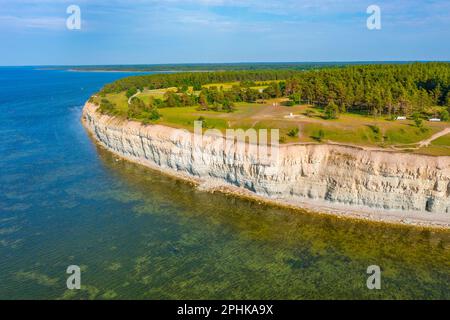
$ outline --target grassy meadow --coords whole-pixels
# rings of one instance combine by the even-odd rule
[[[367,147],[382,148],[439,156],[450,155],[450,136],[444,136],[432,142],[429,146],[418,148],[418,143],[449,126],[448,122],[424,122],[421,128],[417,127],[412,119],[404,120],[392,120],[385,116],[375,116],[347,112],[340,115],[338,119],[326,119],[324,110],[318,107],[304,104],[290,106],[286,106],[287,97],[262,100],[257,103],[240,102],[234,103],[233,112],[219,112],[202,109],[199,105],[185,107],[159,108],[160,119],[152,122],[163,125],[186,129],[190,131],[194,131],[194,121],[202,119],[204,129],[218,129],[224,132],[227,129],[280,129],[280,143],[340,143]],[[106,98],[116,106],[117,116],[127,117],[129,104],[126,92],[109,93],[102,97],[94,96],[94,103],[99,104],[102,98]],[[178,88],[171,88],[140,91],[134,95],[147,104],[156,99],[163,100],[168,91],[177,92]],[[203,88],[217,87],[223,90],[229,90],[240,82],[205,84]],[[257,83],[253,89],[263,90],[267,87],[267,83]],[[187,87],[187,93],[199,96],[200,90],[195,91],[193,87]]]

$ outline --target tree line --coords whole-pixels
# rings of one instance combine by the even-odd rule
[[[340,69],[332,69],[301,73],[287,80],[285,85],[284,94],[309,104],[324,106],[339,112],[349,111],[374,115],[410,115],[416,112],[421,113],[429,106],[445,106],[450,107],[450,63],[415,63],[404,65],[381,65],[353,66]]]
[[[142,90],[146,88],[150,90],[174,87],[193,87],[194,90],[201,90],[203,85],[215,83],[235,82],[246,81],[256,81],[283,80],[288,79],[299,73],[299,71],[291,70],[260,70],[256,71],[231,71],[209,72],[192,72],[184,73],[162,74],[144,75],[127,77],[105,85],[99,94],[116,93],[127,91],[134,88],[138,90]]]

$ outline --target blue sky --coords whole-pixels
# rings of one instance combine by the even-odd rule
[[[205,0],[52,0],[0,0],[0,44],[0,65],[115,64],[148,64],[171,63],[287,61],[358,61],[381,60],[450,60],[450,0],[444,0],[368,0]],[[66,28],[66,8],[72,4],[81,7],[82,30],[73,31]],[[367,30],[367,7],[374,4],[381,8],[381,30]]]

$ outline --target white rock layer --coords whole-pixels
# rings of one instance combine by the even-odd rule
[[[263,163],[251,152],[241,153],[223,148],[223,138],[215,137],[204,138],[202,144],[197,146],[194,142],[194,134],[182,130],[159,125],[142,125],[136,122],[125,121],[96,112],[97,106],[87,103],[83,111],[83,122],[97,141],[112,152],[145,165],[187,175],[207,183],[215,184],[219,183],[244,188],[260,196],[292,203],[304,201],[351,207],[406,211],[412,211],[425,215],[431,213],[450,217],[450,157],[437,157],[368,150],[348,146],[307,144],[280,146],[278,166],[272,163]]]

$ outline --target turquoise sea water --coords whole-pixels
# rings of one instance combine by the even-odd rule
[[[25,68],[0,68],[0,258],[0,299],[156,299],[247,298],[251,299],[376,298],[450,298],[450,233],[345,220],[263,205],[226,195],[201,192],[188,184],[121,160],[94,145],[80,124],[81,108],[88,97],[106,83],[131,74],[121,73],[73,72]],[[82,291],[66,290],[66,267],[75,264],[82,268]],[[371,265],[379,265],[382,270],[382,290],[371,291],[366,288],[366,268]]]

